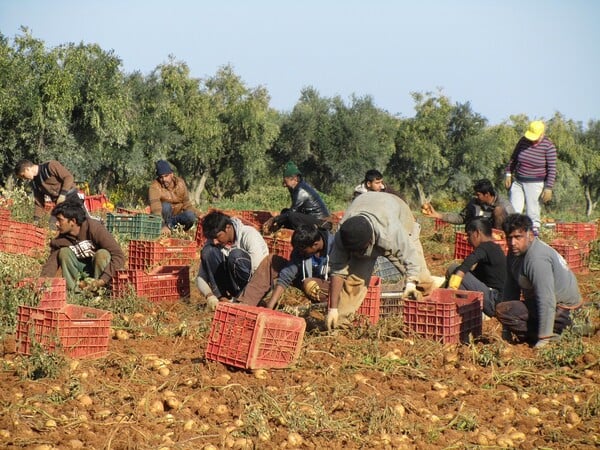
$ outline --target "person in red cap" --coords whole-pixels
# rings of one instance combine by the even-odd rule
[[[163,219],[162,233],[170,234],[171,230],[179,225],[185,230],[189,230],[195,223],[197,219],[197,214],[191,203],[187,187],[184,180],[174,174],[172,169],[168,162],[164,160],[160,160],[156,162],[156,179],[151,183],[148,194],[151,213],[157,215],[161,215]]]
[[[516,212],[521,214],[526,207],[526,215],[532,219],[534,233],[538,235],[541,222],[541,203],[548,203],[552,198],[552,191],[556,176],[556,169],[557,151],[553,143],[545,134],[545,124],[541,121],[532,121],[524,135],[518,142],[506,167],[505,186],[509,192],[510,200]]]

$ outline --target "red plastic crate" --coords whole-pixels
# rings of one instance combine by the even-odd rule
[[[246,369],[273,368],[286,368],[295,362],[299,355],[301,349],[306,323],[304,319],[281,312],[259,307],[221,302],[217,306],[211,326],[205,355],[207,360],[217,361],[229,365]]]
[[[380,301],[379,316],[380,319],[388,318],[394,316],[401,317],[403,314],[403,303],[402,292],[382,292]]]
[[[33,224],[14,221],[10,220],[3,223],[0,229],[0,251],[17,254],[22,254],[34,257],[38,257],[43,253],[46,248],[46,243],[47,233],[46,229],[34,226]]]
[[[203,233],[202,220],[202,218],[198,218],[196,232],[194,240],[199,248],[201,248],[205,245],[207,241]]]
[[[590,243],[589,241],[570,239],[555,239],[548,244],[562,255],[571,270],[576,273],[587,273],[589,270],[589,265]]]
[[[479,292],[447,289],[436,289],[427,297],[420,301],[416,300],[404,299],[403,315],[404,331],[408,333],[415,333],[423,337],[444,343],[469,342],[469,336],[478,337],[482,332],[482,308],[483,294]]]
[[[156,266],[183,266],[190,265],[197,257],[197,247],[196,242],[182,239],[164,238],[157,241],[130,240],[128,250],[128,269],[144,270]]]
[[[291,242],[291,238],[294,231],[289,229],[283,228],[270,235],[263,236],[269,250],[270,254],[278,255],[286,259],[290,259],[293,248]]]
[[[11,214],[11,213],[10,209],[8,209],[0,205],[0,220],[10,220]]]
[[[101,210],[106,209],[105,205],[110,202],[105,194],[98,194],[96,195],[88,195],[84,197],[84,203],[86,208],[89,212],[93,212]]]
[[[579,240],[586,241],[592,241],[596,239],[597,235],[597,225],[595,222],[583,223],[565,223],[557,222],[555,226],[555,231],[559,234],[565,237],[571,237]]]
[[[251,210],[245,210],[241,211],[237,211],[234,215],[240,218],[247,223],[250,224],[260,231],[262,230],[262,226],[270,219],[274,217],[273,213],[271,211]]]
[[[381,290],[382,281],[380,277],[376,276],[372,276],[369,283],[365,297],[359,308],[355,314],[367,317],[371,324],[375,324],[379,321],[380,315]]]
[[[46,351],[61,351],[71,358],[99,357],[103,356],[107,353],[112,312],[76,305],[67,305],[58,310],[51,310],[20,305],[17,312],[16,351],[21,354],[30,355],[32,350],[32,344],[37,341]]]
[[[18,288],[24,288],[28,290],[34,290],[39,297],[39,302],[37,306],[44,309],[60,309],[66,305],[67,290],[66,287],[66,280],[61,277],[43,277],[37,278],[29,277],[18,282],[16,286]]]
[[[190,292],[189,267],[185,266],[162,266],[155,269],[148,273],[141,270],[118,270],[112,281],[112,292],[114,297],[122,297],[129,293],[131,288],[138,296],[147,298],[149,301],[157,303],[164,302],[172,302],[189,296]]]
[[[382,281],[380,277],[376,276],[371,276],[365,297],[355,314],[366,318],[371,324],[375,324],[379,321],[380,315],[380,306],[382,287]],[[330,295],[328,301],[328,305],[332,304]],[[360,323],[360,319],[359,321],[356,323]]]
[[[456,231],[455,236],[454,259],[463,259],[472,253],[474,249],[468,241],[467,234],[466,232]],[[509,253],[508,252],[508,248],[503,230],[493,229],[492,232],[493,241],[501,247],[505,254]]]

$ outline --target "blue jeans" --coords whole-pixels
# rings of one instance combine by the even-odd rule
[[[200,269],[198,275],[208,283],[212,290],[214,295],[218,297],[237,297],[247,285],[250,279],[252,271],[251,259],[249,254],[244,250],[238,248],[231,250],[228,256],[225,256],[219,247],[209,243],[204,246],[201,251],[201,260]]]
[[[173,216],[172,209],[172,204],[167,202],[162,202],[162,213],[163,223],[170,229],[172,229],[178,225],[180,225],[187,231],[195,224],[196,220],[196,214],[192,211],[183,211],[177,215]]]

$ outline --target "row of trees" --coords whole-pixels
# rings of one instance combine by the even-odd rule
[[[65,44],[49,49],[25,29],[11,41],[0,33],[0,172],[4,186],[12,186],[14,163],[24,157],[38,162],[56,158],[98,191],[103,191],[126,203],[143,199],[157,159],[167,159],[186,180],[198,205],[278,181],[285,161],[294,160],[311,183],[324,193],[346,197],[369,167],[384,171],[387,180],[411,199],[422,201],[431,195],[453,197],[469,195],[474,180],[485,177],[501,184],[504,167],[514,146],[530,119],[525,115],[515,115],[503,124],[489,125],[486,119],[472,110],[469,103],[453,103],[442,93],[413,93],[415,117],[396,117],[374,105],[371,97],[323,98],[311,86],[304,89],[291,112],[278,112],[269,106],[269,95],[265,87],[247,87],[230,66],[223,66],[213,77],[202,79],[191,78],[188,65],[172,58],[147,75],[122,72],[120,58],[94,44]],[[558,114],[547,120],[547,132],[560,151],[554,209],[574,208],[591,215],[600,195],[600,122],[592,121],[585,127]]]

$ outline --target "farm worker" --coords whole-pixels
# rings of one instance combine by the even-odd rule
[[[400,197],[400,194],[394,190],[388,185],[384,184],[383,178],[383,174],[379,170],[375,169],[369,169],[365,174],[364,180],[359,185],[355,187],[353,194],[353,198],[354,198],[363,193],[372,191],[375,192],[385,192],[393,194]]]
[[[487,179],[479,179],[473,186],[474,196],[460,213],[441,213],[436,211],[430,203],[423,204],[422,211],[425,216],[439,219],[445,222],[453,224],[466,224],[475,217],[485,217],[490,223],[493,228],[501,230],[503,222],[508,215],[514,213],[515,210],[509,201],[497,193],[492,183]]]
[[[333,234],[329,231],[313,225],[300,224],[294,232],[291,239],[293,250],[289,261],[277,255],[270,255],[265,258],[238,299],[241,303],[257,305],[272,288],[272,294],[265,306],[274,310],[286,288],[293,285],[302,290],[313,301],[327,301],[327,295],[329,288],[329,254],[333,245]]]
[[[576,278],[564,259],[558,252],[536,237],[534,233],[534,223],[528,215],[514,214],[505,221],[504,228],[509,251],[507,259],[507,275],[504,291],[504,298],[508,299],[496,305],[496,316],[503,326],[503,338],[511,339],[511,334],[515,335],[518,341],[528,341],[538,349],[557,339],[562,332],[571,322],[570,311],[579,308],[582,304],[582,298],[579,291]],[[519,301],[522,294],[524,301]]]
[[[197,287],[207,300],[207,307],[214,311],[219,301],[227,301],[239,295],[246,286],[259,265],[268,255],[268,247],[261,234],[254,227],[245,225],[238,218],[234,218],[217,211],[208,214],[203,218],[202,227],[207,242],[201,251],[200,266],[196,280]]]
[[[160,160],[155,163],[156,171],[156,177],[152,182],[149,188],[148,195],[151,213],[157,215],[161,215],[163,219],[162,232],[166,234],[170,234],[172,229],[179,225],[186,231],[190,229],[195,223],[197,219],[197,214],[191,203],[187,187],[185,182],[182,178],[175,175],[169,163],[164,160]]]
[[[478,291],[483,293],[483,312],[490,317],[494,317],[496,304],[503,298],[503,292],[506,275],[506,256],[503,250],[494,240],[490,223],[486,218],[478,217],[467,223],[465,230],[467,234],[468,241],[474,248],[473,252],[466,257],[461,264],[455,263],[451,264],[447,271],[448,283],[448,288],[470,291]]]
[[[36,224],[45,213],[46,196],[57,205],[67,201],[83,203],[71,172],[63,166],[60,162],[53,160],[40,164],[37,164],[25,159],[18,162],[15,168],[15,175],[19,178],[31,181],[32,185],[34,200],[34,220]]]
[[[548,203],[551,199],[556,176],[556,170],[557,150],[553,143],[545,134],[545,124],[541,121],[533,121],[529,125],[527,130],[517,143],[505,170],[505,187],[509,192],[511,201],[517,213],[522,213],[525,207],[525,213],[532,219],[534,227],[533,232],[538,235],[541,222],[541,203]]]
[[[345,212],[339,231],[335,235],[333,247],[330,256],[331,273],[330,292],[330,305],[327,317],[327,327],[331,329],[348,321],[349,316],[359,308],[366,294],[368,284],[378,257],[383,256],[389,259],[399,271],[404,283],[403,297],[420,298],[445,282],[445,277],[432,277],[426,263],[421,243],[419,239],[420,228],[409,207],[403,200],[392,194],[376,192],[367,192],[354,199]]]
[[[113,236],[100,221],[89,217],[81,204],[72,202],[68,200],[54,207],[51,213],[56,219],[57,223],[58,236],[50,242],[50,254],[41,271],[41,277],[55,277],[60,266],[68,288],[72,290],[79,288],[94,291],[102,287],[109,285],[117,270],[124,268],[125,256],[120,246]],[[90,277],[95,279],[88,283],[85,279]],[[84,281],[78,282],[83,277]]]
[[[283,173],[283,186],[288,189],[291,199],[291,207],[283,209],[279,215],[268,221],[264,226],[265,231],[273,231],[282,227],[290,229],[295,229],[300,224],[308,224],[322,226],[330,226],[328,219],[330,214],[324,202],[316,190],[303,179],[300,171],[294,162],[288,162],[285,167]]]

